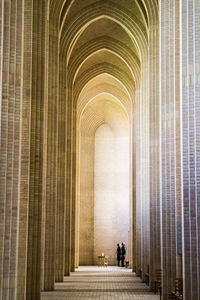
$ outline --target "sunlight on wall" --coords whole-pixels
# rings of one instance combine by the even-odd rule
[[[97,263],[97,256],[102,253],[104,253],[109,256],[109,264],[115,264],[116,260],[115,252],[117,243],[125,242],[128,247],[129,210],[129,159],[128,152],[129,154],[128,136],[119,135],[119,133],[114,131],[109,125],[103,123],[97,130],[95,136],[95,156],[94,179],[94,262]]]
[[[79,229],[77,237],[79,246],[77,251],[80,265],[92,265],[98,263],[98,257],[102,252],[109,256],[109,265],[116,265],[116,243],[126,242],[127,248],[127,254],[130,247],[128,244],[130,240],[130,226],[129,222],[131,217],[130,210],[131,193],[130,192],[130,144],[129,119],[122,105],[118,102],[106,95],[106,100],[103,95],[89,104],[84,111],[81,118],[78,147],[79,155],[77,159],[78,188],[77,193],[77,207],[79,207]]]

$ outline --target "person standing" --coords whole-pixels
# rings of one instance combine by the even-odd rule
[[[116,250],[117,257],[118,267],[120,267],[121,253],[121,249],[120,244],[117,244],[117,252]]]
[[[124,267],[124,264],[126,253],[125,243],[122,243],[121,252],[121,259],[122,263],[121,261],[121,266]]]

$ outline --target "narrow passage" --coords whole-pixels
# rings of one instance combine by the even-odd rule
[[[141,282],[140,278],[135,275],[131,270],[122,268],[114,267],[98,267],[93,266],[89,267],[79,267],[76,272],[72,273],[70,277],[66,277],[64,283],[56,283],[55,287],[55,291],[49,292],[41,292],[41,299],[43,300],[54,299],[52,300],[74,299],[72,300],[81,299],[97,299],[108,300],[113,299],[117,300],[118,299],[122,300],[131,299],[138,300],[136,299],[153,300],[159,300],[160,296],[156,295],[149,290],[148,286]]]

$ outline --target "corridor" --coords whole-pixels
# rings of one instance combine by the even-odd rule
[[[101,268],[93,266],[87,267],[82,266],[77,269],[70,277],[65,277],[64,283],[56,283],[55,287],[55,291],[47,292],[42,292],[41,300],[48,300],[74,299],[72,300],[81,299],[99,299],[106,300],[113,299],[117,300],[118,299],[125,300],[132,299],[137,300],[141,299],[146,300],[154,300],[159,299],[159,296],[154,294],[150,292],[148,287],[143,283],[141,282],[140,278],[135,276],[130,269],[124,269],[116,267],[105,267]]]
[[[162,300],[168,300],[169,294],[178,293],[183,300],[200,300],[200,0],[0,0],[0,300],[113,299],[159,299],[159,295],[149,292],[155,288],[155,282],[160,281],[162,288]],[[126,258],[129,262],[130,270],[115,267],[117,243],[126,244]],[[109,267],[102,269],[97,267],[99,257],[109,256]],[[149,287],[144,284],[145,274],[149,274]],[[141,279],[132,273],[131,268],[141,275]]]

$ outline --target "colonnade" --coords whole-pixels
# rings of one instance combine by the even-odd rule
[[[162,269],[162,282],[163,300],[172,291],[175,277],[183,277],[184,300],[200,300],[199,280],[200,240],[199,166],[200,162],[200,94],[200,5],[198,0],[127,0],[119,1],[41,0],[1,0],[0,5],[0,130],[0,299],[40,299],[40,292],[54,289],[55,282],[62,282],[78,264],[78,180],[78,146],[80,116],[92,99],[106,93],[125,109],[129,118],[130,134],[130,167],[131,237],[131,266],[143,280],[149,264],[150,287],[153,288],[157,269]],[[88,127],[99,121],[92,115]],[[101,116],[99,125],[106,120]]]

